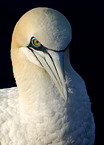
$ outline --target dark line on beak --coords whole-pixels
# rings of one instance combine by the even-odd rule
[[[62,86],[63,86],[60,78],[56,67],[51,55],[49,54],[47,50],[49,50],[59,53],[60,52],[64,52],[66,50],[57,51],[49,49],[48,49],[45,47],[41,46],[40,50],[39,48],[38,51],[42,51],[47,54],[48,54],[53,64],[55,69],[60,82]],[[32,46],[33,49],[30,49],[32,48],[28,46],[28,47],[32,52],[42,67],[44,66],[42,64],[36,55],[33,50],[34,48]],[[52,72],[55,78],[57,79],[49,65],[46,60],[44,57],[44,59],[45,61],[48,66]],[[59,80],[57,80],[57,81],[58,81]]]
[[[35,53],[34,52],[30,47],[28,47],[32,52],[40,64],[43,68],[44,68],[42,64]]]
[[[61,81],[56,67],[51,55],[47,52],[47,53],[51,59],[52,62],[56,71],[58,77],[62,86],[63,86]]]
[[[51,71],[57,81],[58,81],[57,78],[53,72],[51,68],[45,58],[44,59],[47,65]]]

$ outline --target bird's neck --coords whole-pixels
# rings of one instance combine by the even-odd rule
[[[16,81],[18,89],[19,95],[19,99],[21,107],[27,112],[28,111],[32,111],[36,108],[36,104],[40,105],[42,101],[43,102],[46,103],[51,100],[52,97],[49,95],[47,95],[52,93],[50,93],[51,91],[53,92],[57,91],[59,95],[59,93],[57,89],[52,80],[48,74],[44,69],[39,67],[36,65],[35,65],[29,61],[28,60],[28,59],[23,56],[17,53],[20,53],[18,52],[17,51],[14,59],[12,57],[13,68],[14,74]]]
[[[26,108],[25,109],[32,111],[34,111],[35,108],[36,110],[36,104],[40,105],[40,104],[44,102],[45,103],[46,103],[50,100],[50,96],[48,95],[51,90],[52,87],[53,92],[56,87],[54,88],[55,85],[54,84],[52,80],[48,74],[45,70],[36,66],[32,66],[32,64],[30,68],[30,64],[29,67],[26,68],[22,71],[24,71],[23,74],[25,74],[20,82],[18,82],[19,95],[20,99],[21,105],[24,105],[22,106]]]
[[[59,99],[60,94],[56,86],[47,72],[42,68],[41,68],[34,64],[29,61],[24,54],[21,53],[21,51],[14,50],[16,51],[12,51],[12,58],[13,68],[14,76],[16,80],[17,85],[19,94],[19,98],[20,104],[24,110],[28,111],[32,111],[37,107],[34,105],[38,104],[38,106],[42,102],[46,103],[50,101],[51,103],[52,99]],[[67,61],[70,66],[69,57],[69,51],[67,48],[67,51],[65,53],[64,63],[65,65]],[[67,67],[66,65],[65,67]]]

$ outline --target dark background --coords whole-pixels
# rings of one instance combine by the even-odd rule
[[[96,136],[95,145],[104,145],[104,138],[103,140],[104,132],[104,125],[103,121],[104,111],[103,105],[104,107],[103,96],[104,98],[103,90],[104,82],[103,84],[104,64],[103,42],[104,36],[103,30],[104,22],[104,14],[103,10],[104,8],[104,4],[103,0],[102,1],[96,0],[62,0],[64,1],[58,0],[28,0],[14,1],[16,0],[3,1],[1,0],[0,3],[0,88],[5,88],[15,86],[15,82],[13,77],[10,56],[10,52],[11,38],[13,30],[15,25],[18,20],[24,13],[33,8],[42,6],[49,7],[56,9],[65,15],[70,22],[72,26],[72,34],[73,34],[71,43],[70,44],[70,51],[71,63],[73,67],[82,77],[85,81],[87,88],[92,104],[92,111],[94,114],[95,121],[96,127]]]

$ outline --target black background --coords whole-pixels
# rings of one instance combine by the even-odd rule
[[[103,100],[104,95],[103,90],[104,82],[103,84],[104,64],[103,42],[104,36],[103,28],[104,24],[104,14],[103,10],[104,8],[104,4],[103,0],[102,1],[96,0],[62,0],[28,0],[14,1],[16,0],[3,1],[1,0],[0,3],[0,88],[4,88],[11,87],[15,86],[15,82],[13,77],[10,56],[10,50],[11,38],[14,27],[19,18],[26,12],[31,9],[37,7],[45,6],[46,7],[50,7],[56,9],[65,15],[70,22],[72,26],[72,34],[73,34],[71,43],[70,44],[70,55],[71,63],[73,67],[82,77],[85,81],[87,88],[92,104],[92,111],[94,114],[95,121],[96,127],[96,136],[95,145],[103,145],[104,143],[104,138],[103,140],[104,132],[104,126],[103,121],[104,111],[103,104],[104,104]]]

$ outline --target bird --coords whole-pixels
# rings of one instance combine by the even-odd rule
[[[23,15],[19,20],[15,26],[12,36],[11,49],[11,59],[13,68],[13,72],[16,83],[16,87],[0,89],[0,145],[66,145],[93,145],[95,138],[95,126],[93,114],[91,110],[91,103],[89,98],[84,80],[81,77],[72,67],[70,61],[70,49],[69,45],[71,41],[72,37],[72,30],[71,25],[68,19],[60,12],[52,8],[42,7],[38,7],[30,10]]]

